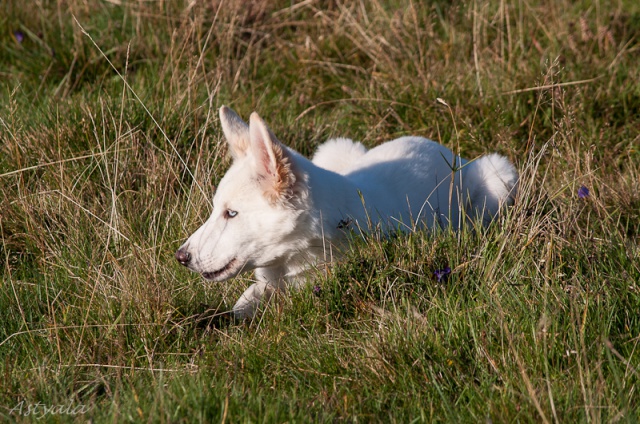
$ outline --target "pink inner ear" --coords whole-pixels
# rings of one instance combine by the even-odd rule
[[[270,143],[270,140],[265,143],[263,142],[259,144],[258,149],[258,156],[257,160],[258,164],[260,170],[265,172],[268,176],[272,177],[276,177],[276,167],[275,158],[272,157],[272,153],[266,143]]]
[[[256,170],[266,178],[263,182],[265,185],[265,193],[272,201],[276,202],[290,197],[296,178],[292,171],[290,160],[285,149],[271,133],[264,122],[255,112],[251,117],[250,122],[250,132],[251,150],[253,154],[256,166]]]
[[[268,129],[264,123],[256,114],[252,114],[250,122],[250,138],[251,146],[259,172],[264,173],[271,177],[277,177],[277,160],[273,150],[278,147],[272,139]]]

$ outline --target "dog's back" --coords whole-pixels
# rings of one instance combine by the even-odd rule
[[[466,213],[471,220],[482,217],[483,224],[487,224],[505,203],[509,203],[515,195],[517,172],[506,158],[496,154],[491,154],[469,162],[454,154],[443,145],[421,137],[408,136],[391,141],[367,151],[362,144],[344,138],[331,140],[320,146],[313,159],[314,164],[345,176],[362,192],[369,219],[375,223],[383,221],[394,226],[401,222],[406,226],[412,226],[416,223],[430,228],[436,223],[445,226],[449,223],[457,229],[460,215]]]

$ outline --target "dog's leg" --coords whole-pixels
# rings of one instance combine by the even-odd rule
[[[242,295],[233,307],[233,311],[235,318],[239,319],[252,318],[255,314],[262,300],[263,301],[267,301],[275,291],[275,289],[271,284],[261,281],[251,285]]]
[[[287,286],[284,281],[284,269],[280,267],[272,267],[268,268],[257,268],[255,274],[259,281],[251,285],[242,295],[233,308],[234,315],[238,319],[252,318],[255,314],[261,302],[267,302],[277,289],[283,289]]]

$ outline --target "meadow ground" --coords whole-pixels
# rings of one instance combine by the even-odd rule
[[[68,0],[28,2],[8,0],[0,6],[0,418],[18,422],[332,422],[637,422],[640,418],[640,64],[640,4],[636,1],[356,1],[220,1]],[[486,231],[437,232],[357,237],[333,269],[318,270],[304,290],[276,298],[253,323],[233,323],[222,314],[251,282],[250,274],[226,283],[206,283],[174,261],[173,252],[208,216],[213,188],[229,164],[216,110],[225,103],[246,117],[256,109],[283,141],[307,155],[330,136],[348,136],[371,146],[408,133],[432,138],[469,157],[496,150],[512,159],[522,174],[517,204]],[[448,267],[452,272],[438,280],[433,272]]]

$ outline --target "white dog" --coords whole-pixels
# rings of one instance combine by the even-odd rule
[[[257,114],[251,114],[249,126],[232,110],[224,106],[220,110],[220,119],[234,162],[220,182],[213,199],[213,214],[176,252],[177,261],[209,280],[220,281],[229,279],[244,271],[254,270],[257,281],[246,290],[233,308],[237,318],[252,317],[261,300],[266,299],[277,289],[304,281],[304,271],[327,260],[330,245],[340,244],[346,237],[345,227],[368,229],[377,225],[387,230],[414,230],[418,227],[451,226],[457,229],[466,220],[481,219],[485,226],[515,194],[518,175],[512,164],[504,157],[492,153],[469,163],[438,143],[419,137],[403,137],[368,150],[363,145],[344,138],[330,140],[319,147],[312,161],[280,143]]]

